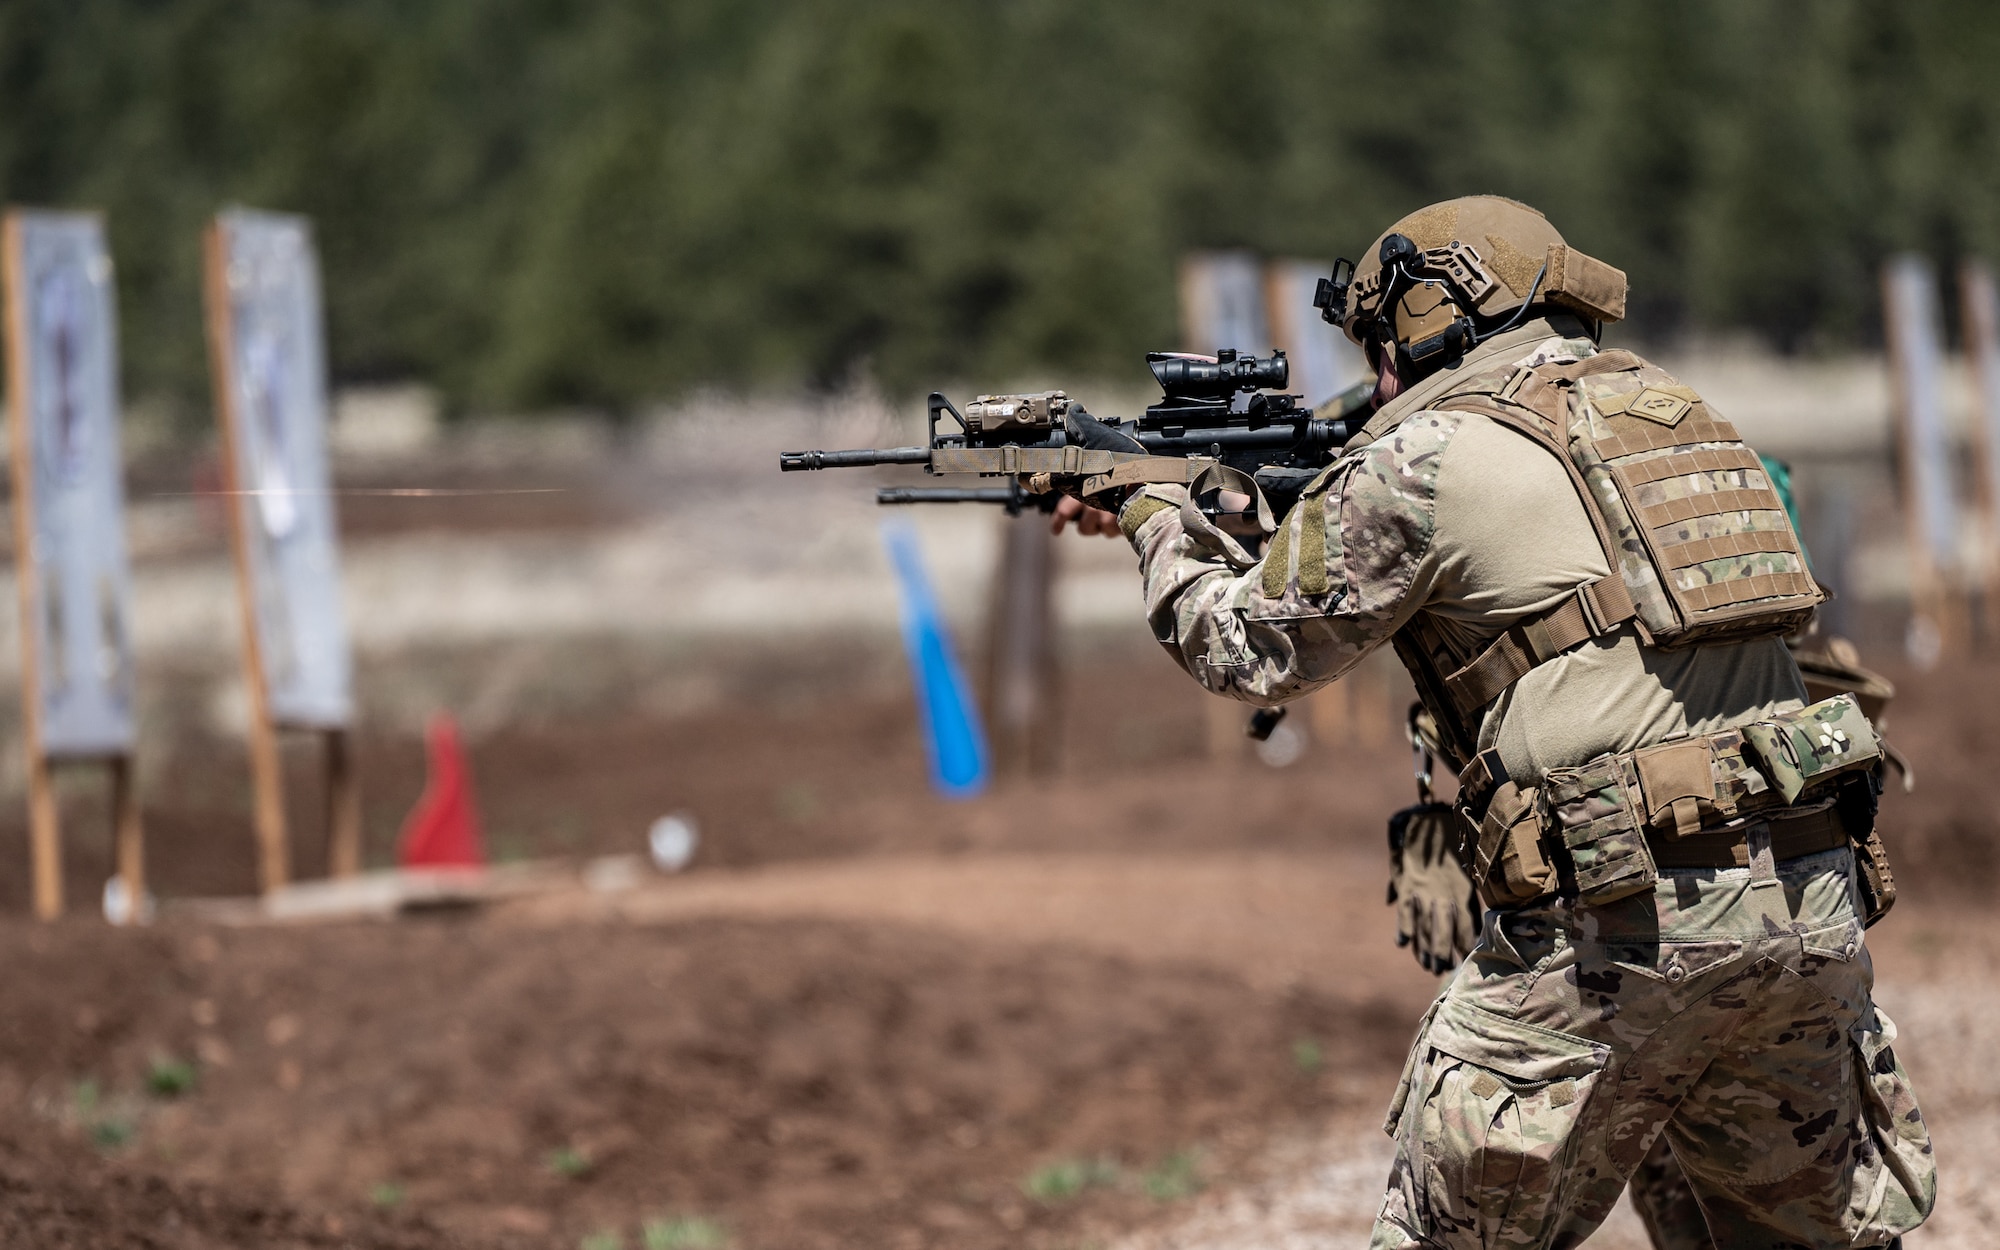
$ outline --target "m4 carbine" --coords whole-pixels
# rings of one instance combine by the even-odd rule
[[[1077,405],[1062,391],[977,397],[961,411],[939,392],[929,394],[927,445],[895,448],[782,453],[781,470],[792,471],[899,464],[922,465],[928,474],[968,474],[1009,479],[1005,486],[957,488],[885,487],[878,490],[878,503],[996,502],[1015,514],[1029,506],[1052,510],[1060,483],[1086,496],[1109,487],[1168,481],[1191,487],[1204,510],[1247,536],[1262,537],[1364,422],[1370,384],[1356,385],[1321,407],[1325,416],[1299,404],[1299,396],[1276,393],[1289,382],[1289,368],[1283,351],[1264,359],[1225,350],[1211,356],[1153,352],[1146,357],[1164,397],[1137,418],[1105,423],[1143,445],[1144,453],[1087,448],[1070,441],[1065,420]],[[1252,497],[1252,511],[1225,510],[1218,499],[1224,490]]]

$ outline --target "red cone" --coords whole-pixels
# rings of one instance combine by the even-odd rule
[[[398,861],[405,868],[483,866],[486,858],[466,760],[453,718],[441,712],[433,717],[427,729],[428,778],[425,789],[405,822],[401,834]]]

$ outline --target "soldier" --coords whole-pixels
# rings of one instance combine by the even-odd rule
[[[1719,1246],[1882,1246],[1923,1221],[1935,1200],[1932,1146],[1894,1045],[1896,1028],[1875,1005],[1863,931],[1894,899],[1874,820],[1883,753],[1852,695],[1811,703],[1784,643],[1822,599],[1765,470],[1731,425],[1696,393],[1633,353],[1599,348],[1602,325],[1623,315],[1625,275],[1573,249],[1534,209],[1496,197],[1466,197],[1414,212],[1382,235],[1358,269],[1343,262],[1316,302],[1368,353],[1380,376],[1375,416],[1278,525],[1260,558],[1173,485],[1093,497],[1140,554],[1148,619],[1166,651],[1206,689],[1262,706],[1277,705],[1328,684],[1387,642],[1410,670],[1447,763],[1459,771],[1458,842],[1403,857],[1405,885],[1445,892],[1463,861],[1485,906],[1475,947],[1424,1018],[1387,1119],[1398,1153],[1374,1232],[1374,1247],[1577,1246],[1599,1225],[1642,1163],[1686,1176],[1645,1176],[1651,1194],[1683,1194],[1682,1237],[1695,1210]],[[1069,436],[1087,445],[1137,450],[1114,429],[1074,414]],[[1452,921],[1423,940],[1449,950]]]

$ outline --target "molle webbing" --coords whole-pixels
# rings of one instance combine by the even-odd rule
[[[1432,405],[1482,412],[1549,448],[1563,460],[1610,563],[1626,584],[1643,641],[1661,649],[1789,633],[1803,626],[1822,597],[1806,566],[1802,549],[1760,459],[1731,424],[1713,412],[1698,393],[1628,351],[1607,351],[1562,364],[1482,374]],[[1484,656],[1469,666],[1454,701],[1506,688],[1480,676],[1491,667]]]
[[[1726,442],[1735,440],[1740,436],[1729,423],[1703,417],[1689,416],[1673,428],[1650,424],[1645,428],[1597,440],[1595,449],[1602,458],[1609,460],[1653,450],[1684,445],[1693,442]]]
[[[1742,445],[1734,447],[1706,448],[1658,457],[1631,465],[1622,471],[1626,482],[1634,486],[1702,472],[1716,472],[1744,469],[1762,471],[1762,463],[1755,453]]]
[[[1782,504],[1777,495],[1766,487],[1711,492],[1669,500],[1659,504],[1641,507],[1639,516],[1648,529],[1656,529],[1690,520],[1745,511],[1782,511]]]
[[[1578,587],[1558,607],[1513,625],[1467,665],[1444,678],[1444,685],[1460,715],[1469,720],[1529,671],[1588,640],[1616,632],[1635,616],[1636,609],[1622,579],[1616,573]]]

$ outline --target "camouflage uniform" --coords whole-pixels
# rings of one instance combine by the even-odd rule
[[[1634,1207],[1656,1250],[1715,1250],[1715,1244],[1699,1204],[1674,1154],[1666,1134],[1662,1134],[1628,1181],[1628,1190]]]
[[[1719,1246],[1879,1245],[1923,1220],[1935,1193],[1928,1135],[1894,1049],[1895,1027],[1870,1001],[1872,976],[1853,902],[1851,853],[1842,849],[1782,864],[1778,888],[1758,889],[1749,870],[1666,870],[1652,893],[1577,912],[1564,904],[1489,913],[1481,946],[1432,1010],[1398,1091],[1389,1126],[1398,1138],[1398,1157],[1372,1246],[1575,1246],[1607,1216],[1628,1179],[1665,1134]],[[1676,1217],[1675,1239],[1689,1234],[1684,1206]]]
[[[1595,1228],[1651,1152],[1647,1209],[1671,1224],[1673,1158],[1720,1245],[1882,1245],[1923,1220],[1935,1197],[1928,1136],[1893,1047],[1895,1028],[1873,1005],[1850,849],[1792,858],[1763,880],[1751,869],[1664,869],[1652,890],[1592,908],[1555,898],[1486,914],[1481,944],[1425,1018],[1389,1120],[1399,1154],[1375,1232],[1374,1246],[1576,1246]],[[1258,704],[1279,704],[1331,682],[1423,613],[1427,630],[1477,644],[1611,570],[1557,458],[1475,412],[1427,409],[1426,400],[1482,367],[1577,362],[1596,348],[1539,320],[1483,343],[1459,367],[1421,382],[1388,413],[1401,418],[1321,475],[1283,524],[1260,562],[1198,512],[1181,487],[1149,486],[1126,502],[1119,520],[1141,556],[1149,621],[1167,652],[1207,689]],[[1805,706],[1798,671],[1776,638],[1655,652],[1628,630],[1591,641],[1529,671],[1491,705],[1478,726],[1479,743],[1525,783],[1672,739],[1716,733]],[[1586,792],[1566,819],[1595,820]],[[1617,873],[1619,865],[1577,864],[1577,872]]]

